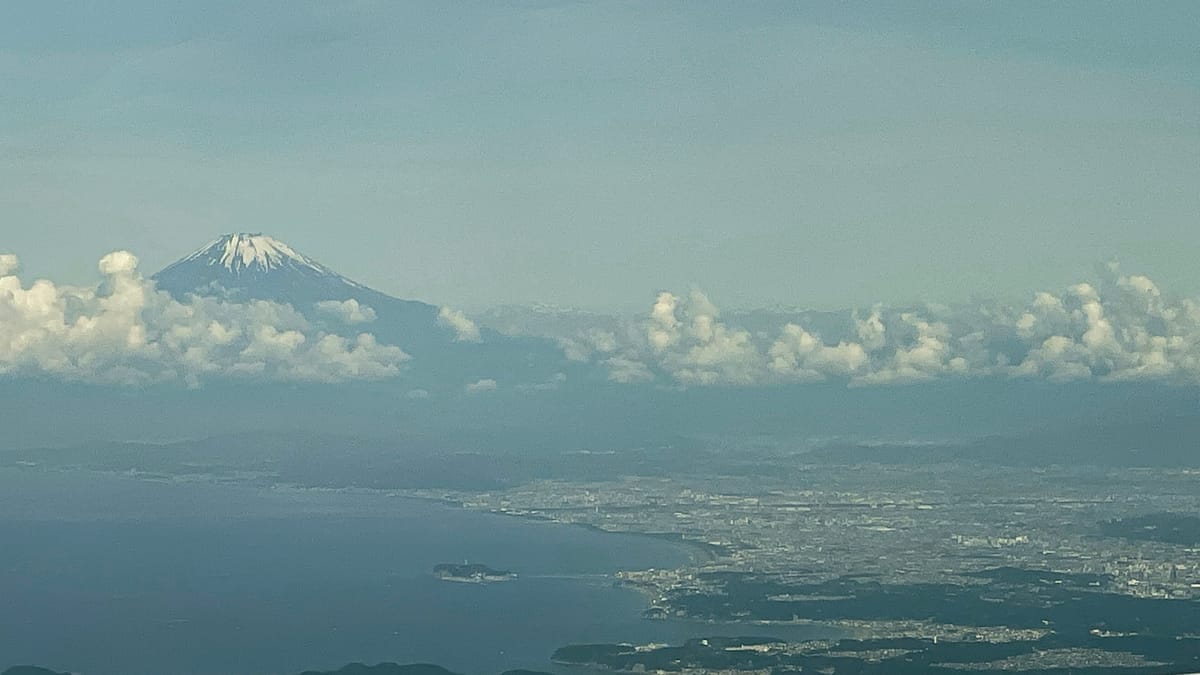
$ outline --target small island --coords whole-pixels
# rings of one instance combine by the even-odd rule
[[[481,564],[461,564],[443,563],[435,566],[433,570],[434,575],[440,579],[447,581],[470,583],[487,583],[509,581],[515,579],[517,575],[513,572],[506,570],[497,570]]]

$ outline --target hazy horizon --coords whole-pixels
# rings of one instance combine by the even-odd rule
[[[1028,3],[865,6],[845,3],[660,4],[571,2],[271,4],[126,2],[116,5],[43,2],[0,8],[5,127],[0,133],[0,206],[6,215],[3,248],[22,255],[29,275],[86,283],[97,258],[115,248],[132,249],[154,270],[225,231],[265,231],[384,292],[478,311],[491,305],[541,302],[603,310],[640,308],[654,290],[700,287],[727,306],[787,305],[822,309],[967,300],[976,293],[1014,299],[1074,283],[1111,258],[1188,296],[1200,290],[1197,184],[1200,180],[1200,84],[1194,38],[1200,20],[1195,3]]]

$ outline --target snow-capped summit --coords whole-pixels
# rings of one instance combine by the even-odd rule
[[[314,272],[326,276],[339,276],[312,259],[298,252],[287,244],[273,237],[259,233],[231,233],[214,240],[166,269],[162,273],[178,266],[184,266],[198,261],[210,267],[218,266],[237,277],[244,273],[263,273],[284,269],[298,270],[310,273]]]
[[[236,233],[219,239],[209,246],[224,244],[219,263],[226,268],[234,271],[255,265],[269,270],[273,267],[278,267],[286,262],[303,265],[319,270],[320,266],[282,242],[272,237],[257,233],[250,234]]]
[[[154,277],[160,288],[178,296],[190,293],[300,302],[324,300],[345,300],[369,289],[334,272],[280,240],[262,233],[231,233],[216,239],[157,273]]]

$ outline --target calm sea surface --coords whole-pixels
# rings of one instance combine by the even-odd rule
[[[701,635],[742,634],[806,637],[832,634],[812,627],[713,626],[641,620],[644,598],[631,590],[614,587],[607,575],[617,570],[675,566],[690,560],[693,550],[667,542],[479,513],[378,494],[294,491],[202,483],[158,483],[117,476],[0,468],[0,667],[31,662],[87,675],[293,675],[305,669],[338,667],[352,661],[434,662],[464,673],[484,675],[512,668],[553,669],[547,658],[560,645],[582,642],[670,642]],[[466,560],[519,572],[517,581],[484,586],[437,581],[429,572],[436,563]]]

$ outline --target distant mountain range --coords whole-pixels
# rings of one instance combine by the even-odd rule
[[[807,454],[808,459],[816,462],[834,464],[874,463],[889,464],[934,464],[961,461],[990,465],[1023,466],[1083,466],[1189,468],[1200,466],[1197,440],[1200,436],[1200,417],[1193,413],[1139,413],[1138,418],[1129,420],[1114,419],[1088,424],[1066,421],[1039,430],[943,443],[829,443]]]
[[[236,302],[263,300],[287,304],[330,331],[348,333],[371,332],[380,342],[397,345],[413,356],[406,381],[417,387],[462,386],[485,378],[511,385],[551,382],[568,364],[557,344],[548,339],[508,336],[483,328],[477,340],[463,341],[453,325],[439,321],[439,307],[424,302],[397,298],[365,286],[334,271],[276,238],[260,233],[232,233],[221,236],[151,276],[159,288],[182,300],[189,295],[213,297]],[[321,307],[353,300],[361,320],[339,326]]]

